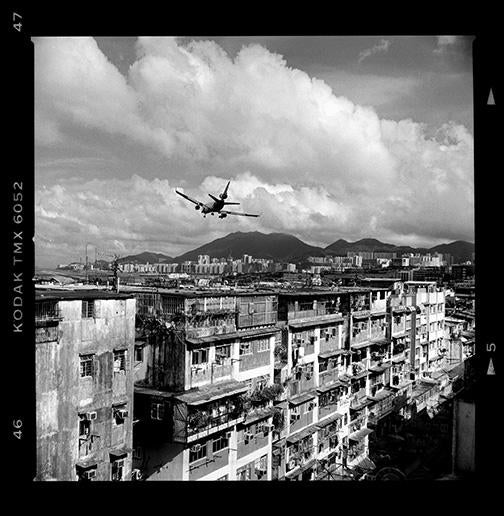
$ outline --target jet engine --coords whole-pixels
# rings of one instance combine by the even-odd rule
[[[223,213],[222,212],[219,216],[219,218],[223,219],[226,218],[227,214]]]
[[[198,205],[196,205],[195,208],[195,210],[200,210],[200,206]]]

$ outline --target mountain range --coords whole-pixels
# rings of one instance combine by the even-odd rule
[[[362,251],[408,253],[449,253],[457,263],[470,260],[475,250],[474,244],[466,241],[456,241],[427,248],[416,248],[385,243],[375,239],[367,238],[352,242],[340,239],[324,248],[310,245],[292,235],[281,233],[273,233],[267,234],[255,231],[256,232],[234,232],[199,247],[174,258],[160,253],[145,252],[135,255],[127,256],[120,259],[120,263],[161,263],[181,262],[190,260],[194,261],[198,259],[198,255],[209,255],[211,259],[231,256],[236,259],[241,257],[245,254],[258,258],[272,259],[276,261],[296,261],[303,260],[310,256],[329,256],[333,255],[346,256],[349,251],[358,252]]]

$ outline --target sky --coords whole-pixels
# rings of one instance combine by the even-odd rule
[[[341,238],[351,241],[369,237],[393,244],[428,247],[456,240],[474,241],[472,38],[459,36],[418,36],[260,37],[180,38],[161,37],[117,38],[35,38],[35,245],[37,266],[49,267],[85,258],[86,243],[91,257],[108,259],[149,250],[176,256],[235,231],[282,232],[292,234],[310,244],[324,247]],[[205,202],[209,193],[218,194],[230,179],[229,200],[241,203],[241,210],[262,214],[259,218],[236,217],[203,219],[191,204],[175,194],[176,188]]]

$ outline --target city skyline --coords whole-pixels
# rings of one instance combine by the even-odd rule
[[[127,255],[147,250],[175,256],[234,231],[288,232],[313,245],[370,237],[400,245],[427,247],[456,240],[474,241],[471,39],[452,36],[428,37],[382,37],[173,38],[35,38],[36,220],[36,254],[38,265],[46,266],[80,257],[85,242],[94,241],[99,248]],[[263,212],[259,220],[203,220],[173,193],[176,187],[200,199],[218,191],[231,178],[230,199],[241,202],[243,209]]]

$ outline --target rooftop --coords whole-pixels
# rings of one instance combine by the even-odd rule
[[[57,301],[64,300],[74,300],[97,299],[130,299],[134,297],[132,294],[122,292],[118,293],[110,290],[92,289],[41,289],[37,288],[35,292],[35,300],[38,301],[53,300]]]

